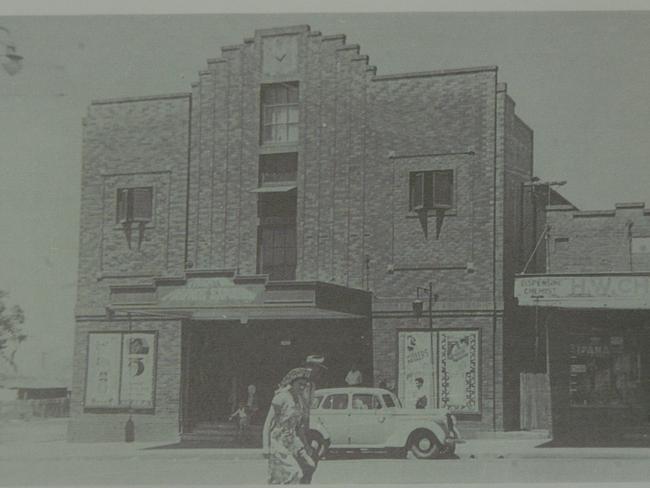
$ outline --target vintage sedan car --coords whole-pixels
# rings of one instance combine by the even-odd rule
[[[405,454],[409,450],[416,458],[423,459],[453,455],[456,444],[460,438],[456,425],[456,418],[445,410],[435,409],[410,409],[402,408],[400,401],[393,393],[385,389],[362,387],[346,387],[315,390],[313,396],[310,418],[310,436],[312,445],[323,457],[328,450],[367,450],[382,449]]]

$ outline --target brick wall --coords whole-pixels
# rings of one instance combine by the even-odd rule
[[[113,283],[136,282],[154,276],[179,275],[184,269],[186,205],[186,187],[189,110],[190,98],[182,94],[163,97],[154,97],[129,100],[96,102],[91,105],[84,121],[84,131],[82,164],[79,275],[77,305],[77,314],[82,315],[103,309],[107,302],[108,286]],[[132,245],[130,249],[123,227],[116,222],[116,210],[117,188],[152,185],[154,192],[153,219],[144,228],[141,244],[138,248],[139,230],[136,226],[132,230]]]
[[[634,252],[629,238],[642,237],[650,237],[650,212],[643,203],[619,203],[614,210],[594,211],[578,211],[569,206],[552,206],[547,208],[547,218],[550,226],[549,243],[550,252],[549,261],[549,272],[573,273],[650,271],[650,249],[644,252]]]

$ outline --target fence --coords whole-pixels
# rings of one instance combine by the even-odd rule
[[[520,373],[520,428],[523,430],[550,430],[551,426],[551,417],[550,386],[548,375],[543,373]]]
[[[16,400],[0,402],[0,418],[9,419],[28,419],[33,417],[48,418],[69,417],[69,399],[65,398],[55,398],[53,399],[42,399]]]

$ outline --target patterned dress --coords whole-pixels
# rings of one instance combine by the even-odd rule
[[[286,389],[278,392],[272,400],[274,414],[269,431],[269,462],[268,466],[269,484],[298,484],[303,474],[301,467],[297,459],[298,451],[305,447],[297,434],[297,427],[304,419],[305,412],[300,403],[295,401],[290,391]]]

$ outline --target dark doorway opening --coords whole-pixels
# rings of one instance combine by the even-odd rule
[[[250,419],[253,425],[262,425],[277,385],[290,369],[302,365],[308,354],[322,354],[326,357],[327,370],[318,387],[343,386],[346,373],[354,361],[359,364],[369,385],[372,380],[372,359],[370,345],[370,323],[361,319],[339,320],[323,320],[280,320],[252,321],[246,325],[236,322],[191,322],[186,324],[184,351],[185,357],[183,408],[183,433],[192,432],[199,426],[228,422],[228,418],[241,401],[247,401],[249,385],[255,385],[257,410]]]

